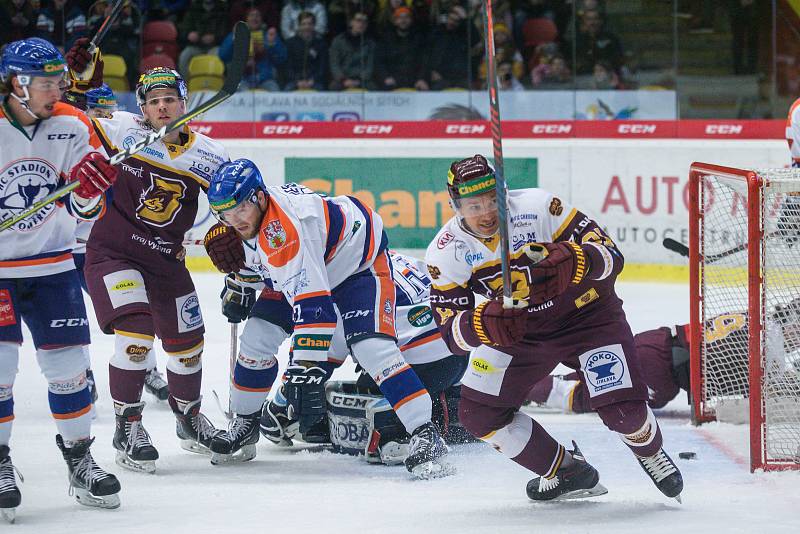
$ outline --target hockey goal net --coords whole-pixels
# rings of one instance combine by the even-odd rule
[[[690,169],[690,188],[691,394],[694,422],[699,423],[724,419],[724,414],[739,412],[750,425],[750,470],[800,469],[800,169],[745,170],[695,162]]]

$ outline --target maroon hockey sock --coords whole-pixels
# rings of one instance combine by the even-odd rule
[[[129,404],[138,402],[140,401],[146,374],[146,370],[127,370],[116,367],[110,364],[109,367],[109,383],[111,396],[115,403]]]
[[[644,457],[651,456],[659,451],[663,444],[663,440],[660,428],[652,412],[648,407],[645,401],[625,401],[597,408],[597,411],[604,423],[609,429],[618,433],[623,441],[637,456]]]
[[[167,369],[167,379],[169,390],[169,403],[175,413],[183,413],[184,406],[200,398],[200,394],[202,378],[202,369],[190,374],[179,374]]]
[[[555,472],[563,460],[565,452],[564,448],[539,424],[534,419],[533,427],[530,438],[520,454],[511,459],[518,464],[542,476],[550,476]]]

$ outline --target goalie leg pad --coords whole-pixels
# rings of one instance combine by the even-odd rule
[[[381,396],[367,393],[357,387],[356,382],[344,382],[334,381],[327,384],[326,391],[328,410],[328,419],[331,431],[331,441],[336,452],[357,455],[364,454],[367,461],[371,463],[382,463],[393,465],[402,463],[407,454],[408,435],[399,419],[386,399]]]

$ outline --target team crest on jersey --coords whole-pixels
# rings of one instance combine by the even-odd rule
[[[551,202],[549,206],[549,212],[554,216],[559,216],[563,213],[563,209],[562,201],[558,197],[554,197]]]
[[[163,227],[168,225],[174,221],[181,207],[181,201],[184,197],[186,190],[186,185],[180,180],[172,179],[150,172],[151,186],[141,193],[137,210],[137,217],[145,222],[154,226]]]
[[[29,208],[37,202],[54,191],[60,174],[48,161],[38,158],[28,158],[13,161],[0,170],[0,216],[4,218],[15,215]],[[34,214],[14,226],[15,230],[26,231],[32,230],[43,224],[56,209],[56,205],[52,203],[44,207]]]
[[[441,276],[441,272],[439,268],[435,266],[429,265],[428,264],[427,268],[430,275],[432,279],[437,280]]]
[[[266,238],[268,246],[273,249],[280,249],[285,243],[286,245],[287,236],[286,232],[279,220],[270,220],[265,226],[263,230],[264,235]]]

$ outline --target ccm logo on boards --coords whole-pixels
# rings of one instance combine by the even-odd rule
[[[621,134],[654,134],[656,131],[656,124],[620,124],[617,131]]]
[[[734,135],[741,134],[743,130],[742,125],[728,124],[708,124],[705,128],[705,133],[712,135],[720,134],[729,135]]]
[[[532,126],[532,133],[537,134],[567,134],[571,133],[572,129],[572,124],[536,124]]]
[[[272,135],[287,135],[285,134],[294,135],[300,135],[303,131],[303,125],[264,125],[262,132],[263,134]]]
[[[394,126],[388,125],[365,125],[362,124],[353,126],[353,134],[391,134]]]
[[[450,124],[446,126],[445,132],[448,134],[482,134],[486,129],[486,125],[454,124]]]

